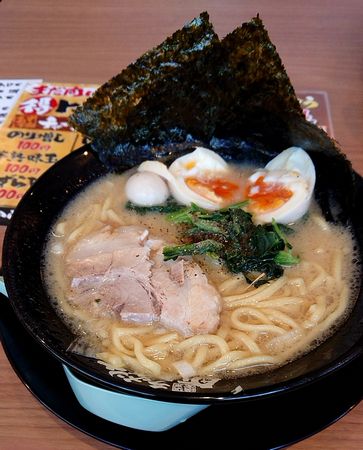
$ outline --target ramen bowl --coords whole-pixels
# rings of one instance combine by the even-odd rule
[[[347,319],[331,337],[306,355],[270,372],[238,378],[222,379],[195,376],[187,380],[169,381],[152,379],[124,369],[117,370],[92,358],[68,350],[76,336],[54,309],[44,283],[42,272],[42,264],[44,245],[51,226],[69,201],[85,187],[109,171],[87,145],[61,160],[41,176],[20,202],[6,231],[3,254],[3,267],[5,284],[9,299],[18,319],[39,344],[62,364],[72,388],[81,404],[90,411],[111,421],[144,430],[161,431],[174,426],[211,404],[255,401],[262,402],[270,396],[284,394],[308,385],[337,371],[363,354],[363,293],[360,287],[354,308]],[[363,222],[362,211],[356,207],[356,199],[363,197],[363,183],[360,177],[352,171],[344,188],[342,180],[346,175],[339,177],[340,165],[333,160],[329,168],[329,158],[311,153],[320,178],[316,189],[316,196],[325,216],[330,220],[349,223],[353,230],[361,256],[363,233]],[[264,163],[270,156],[262,151],[234,152],[218,150],[224,157],[240,162]],[[126,161],[120,171],[127,170],[129,166]]]

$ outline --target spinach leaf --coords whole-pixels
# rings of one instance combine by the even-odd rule
[[[174,259],[179,256],[203,254],[208,254],[221,259],[231,273],[243,273],[247,280],[257,286],[283,275],[283,267],[299,263],[299,258],[293,255],[291,251],[292,247],[285,235],[285,227],[289,232],[293,230],[275,223],[263,225],[254,225],[251,214],[243,210],[246,202],[216,211],[208,211],[192,204],[192,205],[174,213],[168,214],[168,220],[175,223],[181,223],[185,225],[183,233],[187,244],[176,246],[169,246],[164,249],[164,259]]]
[[[221,248],[221,244],[216,241],[210,239],[194,243],[175,246],[166,246],[163,250],[164,260],[175,259],[180,256],[193,255],[210,254],[214,255],[218,255]]]
[[[169,214],[167,213],[173,214],[173,213],[177,214],[181,210],[185,209],[184,205],[178,203],[170,196],[165,203],[161,205],[145,206],[140,206],[135,204],[130,201],[127,202],[125,206],[126,209],[136,212],[138,214],[143,215],[149,213],[158,213]]]

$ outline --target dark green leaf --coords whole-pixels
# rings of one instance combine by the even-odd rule
[[[254,249],[256,255],[262,258],[268,258],[271,254],[273,259],[275,253],[280,250],[283,250],[285,246],[284,241],[275,232],[269,231],[265,228],[261,226],[257,226],[251,237],[251,245]]]
[[[291,230],[291,228],[285,226],[277,223],[274,218],[273,220],[272,218],[272,226],[275,232],[289,249],[293,248],[286,238],[284,229]]]
[[[144,206],[140,206],[128,201],[125,206],[126,209],[130,210],[142,215],[149,213],[160,213],[164,214],[171,213],[176,213],[184,208],[184,206],[177,203],[174,199],[169,198],[166,203],[162,205]]]
[[[209,254],[217,254],[221,250],[222,246],[219,242],[210,239],[202,241],[196,243],[173,246],[166,246],[163,250],[164,260],[175,259],[180,256],[194,255]]]
[[[277,255],[275,256],[274,261],[278,264],[282,266],[289,266],[298,264],[300,262],[300,258],[297,256],[292,255],[290,251],[279,251]]]
[[[188,255],[207,254],[220,258],[225,264],[229,271],[233,273],[243,273],[250,282],[256,286],[283,275],[283,266],[295,264],[300,260],[291,254],[290,245],[277,224],[255,225],[252,220],[252,216],[244,210],[234,206],[218,211],[212,211],[208,212],[199,208],[188,207],[179,213],[173,214],[174,219],[179,220],[178,215],[182,214],[183,222],[187,228],[184,232],[185,237],[193,242],[179,246],[171,246],[164,249],[164,259],[174,259],[178,256]],[[211,249],[209,245],[217,245],[218,250]]]
[[[115,141],[111,144],[113,137],[125,139],[131,128],[134,142],[146,139],[149,131],[150,115],[142,116],[135,114],[137,104],[145,98],[152,98],[152,94],[158,84],[163,84],[167,78],[171,78],[180,71],[180,67],[189,62],[193,62],[198,58],[199,54],[218,40],[211,24],[207,13],[203,13],[181,29],[177,31],[158,46],[142,55],[137,61],[131,64],[118,75],[100,87],[92,97],[86,101],[84,105],[76,109],[70,119],[71,124],[89,138],[98,139],[102,136],[106,137],[112,146],[116,145]]]
[[[198,220],[194,220],[193,224],[195,228],[201,231],[212,233],[222,234],[224,230],[219,226],[217,222],[210,220],[200,219],[196,219]]]

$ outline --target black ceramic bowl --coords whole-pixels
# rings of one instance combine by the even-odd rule
[[[10,301],[19,320],[41,345],[47,349],[54,357],[73,369],[74,373],[97,385],[121,392],[143,397],[184,403],[189,402],[198,404],[231,401],[257,400],[275,394],[292,390],[316,381],[346,365],[362,354],[363,346],[363,289],[359,291],[357,302],[350,316],[334,335],[310,353],[291,363],[270,373],[242,378],[209,382],[203,379],[196,379],[185,389],[186,383],[162,382],[159,387],[145,377],[139,377],[129,372],[121,371],[118,376],[111,376],[108,370],[93,359],[76,354],[67,350],[75,336],[51,306],[42,278],[41,264],[44,242],[51,225],[71,198],[87,185],[107,172],[107,168],[98,159],[88,145],[69,155],[57,163],[42,176],[26,194],[16,209],[5,236],[3,259],[4,278]],[[347,172],[332,160],[329,168],[330,161],[318,154],[311,154],[318,172],[317,195],[326,216],[331,219],[349,222],[353,228],[360,250],[363,242],[363,222],[362,211],[354,205],[355,199],[363,197],[363,182],[353,171],[345,184],[341,182]],[[254,159],[261,163],[266,162],[267,154],[260,153],[235,152],[234,158],[238,160]]]

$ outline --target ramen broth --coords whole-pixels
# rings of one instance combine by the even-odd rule
[[[226,377],[246,375],[276,368],[309,351],[329,336],[349,313],[356,294],[358,279],[357,253],[352,235],[348,229],[327,223],[315,202],[310,208],[308,216],[293,226],[294,231],[289,237],[294,253],[300,256],[300,264],[284,269],[283,276],[256,288],[247,283],[243,276],[229,273],[220,262],[207,257],[196,257],[209,281],[220,292],[221,302],[220,325],[215,333],[185,337],[175,330],[162,327],[157,323],[140,325],[119,320],[114,316],[97,317],[88,310],[68,302],[71,279],[65,273],[65,257],[75,244],[88,235],[107,226],[112,229],[126,225],[140,225],[148,229],[152,237],[161,237],[167,242],[179,242],[178,226],[167,221],[161,213],[140,215],[125,208],[124,184],[131,172],[120,175],[109,174],[90,185],[70,203],[53,226],[45,249],[44,272],[46,285],[54,305],[67,323],[79,337],[72,349],[92,356],[116,368],[127,368],[135,372],[155,378],[171,380],[193,375]],[[251,168],[236,168],[235,176],[243,185],[251,172]]]

